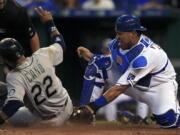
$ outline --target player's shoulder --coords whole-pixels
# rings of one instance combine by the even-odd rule
[[[143,49],[142,53],[134,59],[132,63],[132,67],[137,69],[140,68],[144,68],[148,67],[150,63],[156,64],[162,60],[162,59],[166,58],[166,54],[160,46],[160,45],[157,44],[151,40],[151,39],[144,35],[142,35],[142,38],[140,42],[145,46]]]
[[[137,69],[144,68],[148,66],[148,61],[147,57],[143,56],[138,56],[132,63],[132,68]]]
[[[162,59],[167,59],[167,54],[161,49],[154,49],[150,47],[147,48],[143,51],[141,55],[137,56],[133,61],[132,63],[132,67],[136,69],[142,68],[146,68],[146,67],[150,66],[150,63],[155,65],[156,64],[162,61],[165,61]]]
[[[35,59],[46,59],[47,62],[48,58],[48,51],[44,48],[39,48],[38,50],[33,53],[30,57],[30,58]]]
[[[21,78],[19,74],[18,75],[18,71],[17,73],[15,69],[11,70],[7,75],[6,78],[6,82],[12,82],[21,80]]]
[[[144,47],[144,48],[141,54],[136,57],[132,62],[132,68],[138,69],[143,68],[149,67],[148,66],[150,62],[151,64],[153,60],[155,64],[156,62],[154,61],[158,60],[156,59],[160,57],[159,56],[158,52],[154,49],[152,49],[149,45],[148,47]]]
[[[166,52],[162,49],[160,45],[153,42],[148,46],[148,47],[144,49],[143,54],[145,56],[147,57],[145,58],[152,59],[158,59],[156,58],[160,59],[162,59],[160,58],[166,55]]]
[[[51,45],[50,46],[41,48],[39,49],[35,52],[34,52],[32,56],[35,56],[36,54],[36,57],[47,57],[47,61],[48,59],[48,58],[56,56],[62,57],[60,56],[63,55],[63,51],[61,46],[57,43],[55,43]]]
[[[146,45],[145,50],[147,49],[148,51],[152,51],[152,52],[161,50],[162,49],[160,45],[156,43],[151,39],[148,37],[144,35],[142,35],[142,40],[141,38],[140,43],[144,45],[145,47]]]
[[[39,49],[34,53],[38,53],[36,54],[40,53],[44,53],[56,51],[57,52],[58,51],[62,51],[62,47],[57,43],[53,43],[55,44],[52,44],[46,47],[43,47]]]

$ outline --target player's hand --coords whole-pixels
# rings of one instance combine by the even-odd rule
[[[86,105],[85,106],[79,107],[75,107],[75,108],[71,117],[71,120],[77,122],[91,124],[95,124],[96,119],[95,114],[93,110],[90,106]]]
[[[87,48],[81,46],[77,48],[77,53],[80,58],[84,55],[83,54],[89,51]]]
[[[87,61],[91,61],[89,60],[93,57],[93,53],[92,53],[86,48],[81,46],[77,48],[77,53],[80,58],[83,58]]]
[[[48,21],[53,20],[52,14],[48,11],[44,10],[42,7],[39,7],[35,8],[35,10],[40,17],[41,21],[44,23]]]

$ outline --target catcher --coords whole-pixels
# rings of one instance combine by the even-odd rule
[[[136,16],[130,15],[123,15],[118,17],[115,24],[116,38],[109,42],[109,47],[111,52],[111,56],[113,60],[113,62],[116,66],[117,70],[113,71],[120,75],[118,79],[114,81],[114,85],[110,88],[101,96],[95,100],[95,101],[81,107],[74,111],[73,116],[79,118],[82,116],[88,116],[88,119],[94,119],[96,113],[98,109],[104,106],[110,102],[123,93],[132,97],[137,100],[138,100],[147,104],[151,110],[153,114],[153,119],[159,124],[161,128],[176,128],[180,126],[180,121],[179,104],[177,98],[177,90],[178,86],[176,80],[176,74],[174,68],[165,52],[159,45],[155,43],[141,32],[146,31],[145,27],[141,26],[140,21]]]
[[[94,54],[91,52],[86,48],[81,46],[77,48],[77,52],[79,57],[84,59],[89,62],[87,66],[85,71],[84,76],[83,86],[80,99],[80,106],[82,106],[94,101],[101,95],[109,88],[113,86],[114,79],[118,79],[119,75],[116,71],[115,73],[116,67],[113,63],[108,46],[109,41],[113,40],[111,39],[105,39],[104,41],[103,39],[103,43],[101,46],[101,50],[102,54]],[[104,111],[106,120],[111,121],[116,121],[121,120],[122,123],[124,119],[125,119],[130,122],[135,123],[147,122],[146,121],[148,113],[148,106],[145,104],[141,102],[137,102],[131,97],[124,94],[123,94],[119,96],[114,100],[114,101],[102,108]],[[134,114],[130,112],[122,110],[118,110],[117,105],[119,103],[126,102],[130,102],[130,101],[134,102],[136,105],[136,114]]]

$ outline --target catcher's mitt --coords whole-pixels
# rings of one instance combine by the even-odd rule
[[[85,106],[79,107],[75,107],[72,115],[70,120],[74,122],[83,123],[91,124],[95,124],[96,119],[95,114],[91,107],[87,105]]]

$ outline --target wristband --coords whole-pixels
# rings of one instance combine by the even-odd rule
[[[56,25],[55,25],[53,20],[50,20],[45,23],[46,24],[48,28],[48,32],[51,33],[57,30]]]
[[[108,105],[108,102],[104,96],[102,96],[96,100],[95,99],[95,103],[99,108],[106,105],[107,103]]]
[[[92,102],[88,105],[94,110],[95,114],[97,110],[102,107],[106,105],[107,103],[108,105],[108,101],[106,100],[104,96],[102,96],[96,100],[94,101],[96,102]]]
[[[64,41],[63,36],[58,34],[59,35],[55,35],[51,37],[51,39],[52,43],[56,43],[60,44],[64,52],[66,48],[66,45]]]

